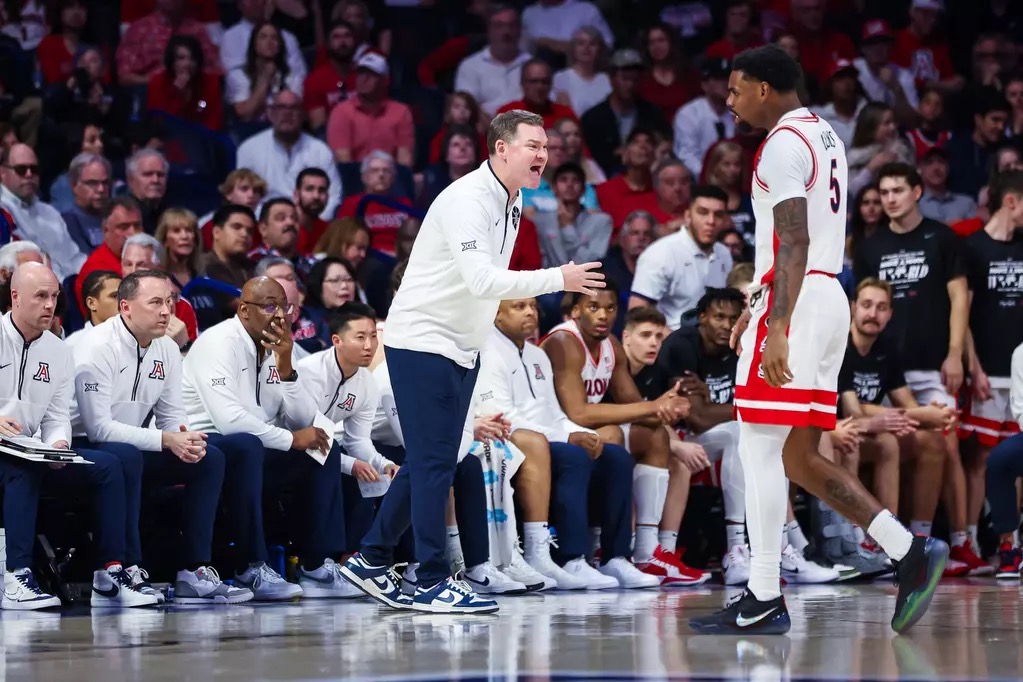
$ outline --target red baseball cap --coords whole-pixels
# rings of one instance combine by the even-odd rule
[[[844,72],[851,72],[848,74],[854,77],[858,77],[858,71],[853,62],[847,59],[837,59],[832,63],[828,73],[828,79],[834,78]]]
[[[862,43],[873,42],[881,40],[893,40],[893,36],[889,25],[884,19],[873,19],[866,22],[863,26],[861,40]]]

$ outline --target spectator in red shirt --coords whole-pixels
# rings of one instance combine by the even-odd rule
[[[763,41],[753,22],[755,8],[753,0],[730,0],[725,13],[725,27],[723,37],[709,46],[706,51],[707,56],[725,59],[731,61],[740,51],[762,45]]]
[[[645,56],[648,66],[639,83],[637,93],[639,97],[660,108],[664,115],[666,121],[671,121],[680,107],[690,100],[701,94],[699,74],[688,66],[685,56],[678,44],[677,33],[664,24],[658,24],[647,29],[643,44]]]
[[[320,168],[313,167],[302,170],[297,177],[293,200],[297,210],[299,235],[297,245],[297,253],[304,256],[313,255],[317,244],[328,227],[328,223],[319,217],[324,210],[328,201],[330,181],[325,171]]]
[[[328,34],[327,51],[327,61],[312,71],[307,77],[304,84],[304,101],[311,130],[317,130],[325,125],[334,106],[347,99],[356,89],[356,69],[354,57],[356,48],[356,40],[354,28],[347,22],[338,19],[331,27]]]
[[[216,0],[184,0],[184,15],[190,19],[203,23],[207,26],[207,31],[212,33],[211,27],[220,26],[220,17]],[[158,0],[125,0],[120,3],[121,8],[120,17],[122,32],[128,29],[131,23],[153,12]]]
[[[626,218],[634,210],[649,210],[657,201],[652,182],[652,169],[654,158],[654,137],[652,131],[641,129],[634,129],[627,139],[623,155],[624,172],[597,186],[596,190],[601,210],[611,215],[614,229],[610,243],[615,243]]]
[[[87,276],[95,270],[108,270],[121,273],[121,255],[124,244],[128,237],[142,232],[142,211],[137,201],[130,197],[115,197],[110,200],[104,213],[102,225],[104,242],[89,255],[79,272],[75,284],[75,299],[81,310],[82,300],[82,287]]]
[[[939,15],[944,9],[941,0],[913,0],[910,10],[910,25],[896,34],[895,43],[892,53],[892,61],[898,65],[909,69],[913,74],[918,87],[928,83],[936,83],[945,93],[959,91],[964,85],[965,80],[954,72],[949,47],[945,38],[936,31]]]
[[[690,203],[690,194],[693,183],[693,176],[687,167],[679,159],[667,158],[659,163],[653,174],[653,187],[656,194],[656,203],[648,209],[657,221],[656,232],[658,237],[678,231],[684,225],[684,214]]]
[[[337,217],[357,217],[356,212],[361,199],[368,194],[390,196],[396,177],[394,158],[382,150],[374,150],[362,162],[362,177],[364,192],[346,198],[340,208]],[[394,255],[398,228],[410,216],[407,211],[396,209],[375,202],[367,205],[362,220],[370,229],[373,235],[374,248],[388,255]],[[392,199],[412,210],[412,205],[405,199],[391,196]]]
[[[123,36],[117,51],[117,71],[121,84],[128,86],[147,85],[150,77],[161,65],[166,46],[173,34],[191,35],[199,41],[205,56],[204,62],[207,69],[214,72],[220,71],[218,52],[210,40],[204,25],[186,16],[183,0],[155,0],[153,13],[132,23]]]
[[[832,64],[839,59],[853,60],[858,56],[855,46],[846,35],[824,27],[825,0],[792,0],[791,9],[792,31],[798,41],[801,66],[804,72],[814,77],[817,82],[823,82],[827,77]]]
[[[198,124],[212,130],[221,130],[223,126],[223,115],[219,77],[204,71],[204,59],[200,44],[194,37],[186,35],[174,35],[168,42],[164,60],[164,68],[151,76],[148,88],[148,109],[161,111]]]
[[[37,56],[44,85],[50,85],[66,82],[71,76],[74,69],[75,55],[82,44],[82,39],[88,20],[88,8],[84,0],[61,0],[47,9],[47,18],[51,28],[51,33],[43,38],[37,49]]]
[[[267,183],[263,178],[253,171],[247,168],[240,168],[230,172],[218,189],[226,204],[243,205],[254,212],[266,197],[268,192]],[[213,247],[213,212],[200,219],[203,250],[208,251]]]
[[[389,69],[385,57],[371,52],[363,55],[357,62],[356,95],[337,105],[330,114],[327,125],[327,143],[334,152],[336,160],[341,163],[362,160],[374,150],[383,150],[396,159],[397,163],[406,166],[412,166],[415,143],[415,134],[412,113],[407,105],[390,99],[388,95]]]
[[[552,128],[557,121],[563,118],[577,118],[571,108],[552,101],[550,97],[553,83],[552,68],[544,61],[537,59],[531,59],[523,65],[521,73],[521,81],[523,96],[521,100],[509,102],[498,109],[498,114],[513,110],[525,110],[543,117],[545,129]]]
[[[450,128],[469,126],[475,131],[480,130],[480,108],[474,97],[466,92],[458,91],[447,97],[444,118],[444,124],[433,137],[430,144],[429,163],[433,164],[442,163],[445,150],[444,142],[447,138]],[[486,135],[477,131],[476,136],[481,150],[486,148]]]

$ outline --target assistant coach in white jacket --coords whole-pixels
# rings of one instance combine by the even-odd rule
[[[331,448],[329,435],[312,425],[317,409],[294,368],[289,318],[294,310],[280,284],[269,277],[255,277],[244,284],[236,316],[211,327],[199,336],[183,363],[183,398],[190,428],[208,433],[208,444],[223,449],[226,460],[224,495],[233,534],[240,548],[237,580],[253,591],[257,601],[287,600],[304,594],[301,586],[289,583],[268,566],[262,515],[264,490],[273,492],[293,483],[298,491],[297,498],[305,503],[295,528],[301,565],[324,579],[310,597],[341,596],[333,588],[344,580],[336,573],[335,561],[343,553],[344,520],[339,447]],[[226,447],[226,436],[242,438],[245,448]],[[329,454],[322,465],[307,454],[307,449]]]
[[[547,140],[541,116],[515,109],[493,118],[488,131],[489,160],[445,189],[431,205],[413,247],[403,281],[390,308],[386,328],[385,350],[407,452],[406,464],[395,478],[360,552],[345,565],[341,572],[370,596],[390,606],[430,612],[494,612],[498,607],[452,579],[445,558],[445,504],[457,464],[458,450],[477,375],[479,350],[492,329],[492,322],[501,299],[530,297],[562,290],[591,292],[602,285],[603,275],[593,272],[599,264],[571,265],[531,272],[508,272],[522,211],[521,189],[538,187],[547,159]],[[418,586],[410,602],[402,596],[390,568],[397,516],[410,516],[415,536]]]
[[[206,446],[204,433],[188,431],[181,393],[181,358],[178,346],[166,333],[175,306],[171,281],[166,273],[152,270],[138,270],[125,277],[117,287],[118,314],[93,328],[75,347],[75,400],[71,411],[74,447],[97,449],[113,454],[121,461],[125,482],[126,508],[126,563],[143,593],[160,594],[147,585],[138,566],[142,560],[139,521],[144,477],[147,485],[185,485],[181,546],[174,598],[181,603],[238,603],[252,599],[251,591],[222,583],[215,570],[210,569],[214,525],[225,471],[225,456],[219,448]],[[156,429],[145,427],[150,415],[155,417]]]

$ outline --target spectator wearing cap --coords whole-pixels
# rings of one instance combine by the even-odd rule
[[[498,114],[513,110],[524,110],[539,115],[544,119],[544,129],[552,128],[556,122],[564,118],[576,119],[576,115],[570,107],[554,102],[551,97],[553,83],[552,70],[547,62],[537,59],[531,59],[523,65],[521,75],[522,99],[509,102],[498,109]]]
[[[946,93],[958,91],[964,84],[964,79],[955,73],[950,54],[948,42],[937,29],[938,21],[945,8],[941,0],[912,0],[909,14],[910,20],[909,26],[896,34],[892,55],[893,61],[911,72],[918,86],[930,83],[936,84]]]
[[[606,255],[613,230],[611,218],[608,214],[598,211],[589,211],[583,206],[582,198],[585,187],[585,173],[579,164],[569,161],[557,167],[553,175],[553,191],[556,202],[555,210],[535,212],[533,219],[537,229],[544,268],[558,267],[571,261],[580,262],[600,261]]]
[[[694,176],[699,176],[706,153],[715,142],[733,137],[735,133],[735,116],[725,107],[728,94],[728,80],[732,67],[728,60],[717,58],[707,58],[702,66],[702,87],[704,95],[683,106],[677,113],[674,122],[674,155],[683,162]]]
[[[553,81],[556,102],[570,107],[578,116],[582,116],[586,111],[600,103],[610,94],[612,89],[608,75],[600,70],[605,62],[607,48],[599,31],[591,26],[581,26],[573,35],[568,67],[554,74]]]
[[[973,128],[970,134],[959,133],[952,135],[944,148],[948,151],[950,164],[949,188],[953,191],[973,197],[977,196],[982,186],[986,184],[992,156],[1004,139],[1011,108],[1000,92],[991,88],[978,90],[974,105]]]
[[[851,147],[857,117],[867,101],[860,95],[858,70],[851,61],[842,59],[836,61],[833,65],[825,85],[828,98],[827,104],[813,109],[817,115],[829,122],[847,149]]]
[[[855,47],[850,39],[844,34],[824,26],[826,0],[791,0],[791,32],[799,46],[800,63],[804,72],[818,82],[822,82],[827,77],[830,66],[839,59],[853,60],[856,56]]]
[[[594,4],[584,0],[540,0],[525,8],[522,15],[523,42],[532,53],[541,50],[569,56],[571,52],[571,40],[576,31],[582,26],[592,26],[602,35],[605,43],[609,47],[614,45],[614,37],[606,21]]]
[[[272,127],[245,140],[238,148],[236,167],[249,169],[266,181],[269,196],[292,196],[299,173],[306,168],[315,167],[323,169],[329,177],[329,198],[321,217],[325,219],[333,216],[341,202],[342,188],[340,176],[331,150],[325,143],[302,131],[304,110],[301,99],[297,94],[286,90],[276,95],[269,109],[269,117]]]
[[[872,19],[865,23],[862,30],[861,50],[863,56],[853,62],[858,73],[859,81],[868,100],[886,104],[892,108],[898,121],[906,125],[913,123],[916,119],[916,109],[919,103],[916,86],[911,72],[892,63],[890,58],[893,41],[893,35],[887,22],[880,19]]]
[[[304,81],[304,100],[310,128],[316,132],[325,125],[330,113],[337,104],[347,99],[356,89],[357,82],[355,57],[356,45],[355,31],[350,23],[339,19],[331,26],[327,38],[327,60],[311,72]]]
[[[924,189],[919,205],[920,212],[923,216],[949,225],[962,220],[975,217],[977,212],[977,203],[969,196],[949,191],[948,187],[949,167],[949,156],[947,151],[940,147],[932,147],[924,155],[920,162],[919,167]]]
[[[494,3],[488,10],[486,19],[487,33],[487,46],[463,60],[457,67],[454,86],[455,92],[466,92],[474,97],[487,118],[493,117],[503,105],[522,96],[521,75],[523,66],[532,58],[520,49],[521,25],[519,12],[510,5]]]
[[[224,70],[228,73],[231,69],[244,67],[251,36],[256,26],[267,19],[266,9],[268,4],[265,0],[236,0],[241,19],[225,31],[220,42],[220,61]],[[290,74],[301,80],[306,76],[307,68],[298,41],[294,34],[286,30],[281,30]]]
[[[655,131],[666,130],[667,126],[661,109],[637,96],[638,88],[643,72],[643,62],[639,53],[632,49],[619,49],[612,54],[610,80],[612,93],[601,103],[593,107],[583,115],[581,122],[583,136],[595,160],[607,176],[611,177],[625,166],[623,141],[628,140],[635,130]]]
[[[724,18],[725,24],[722,38],[711,44],[704,53],[709,57],[731,60],[741,51],[763,45],[762,35],[753,24],[755,13],[755,6],[753,0],[727,0]]]
[[[124,86],[146,86],[150,78],[163,64],[165,49],[172,35],[189,35],[198,40],[202,48],[206,69],[215,72],[220,70],[219,54],[211,41],[203,24],[185,16],[183,0],[169,0],[165,2],[156,3],[154,12],[132,23],[122,37],[116,53],[117,70],[120,83]]]
[[[407,105],[388,98],[389,69],[385,58],[374,52],[367,52],[357,61],[356,94],[335,107],[328,118],[326,134],[328,144],[333,151],[337,162],[360,162],[373,150],[382,150],[393,156],[398,164],[408,166],[413,164],[413,151],[415,147],[415,134],[412,113]]]

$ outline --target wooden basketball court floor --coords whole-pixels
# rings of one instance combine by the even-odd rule
[[[905,636],[895,636],[888,626],[896,589],[884,581],[869,585],[797,586],[785,589],[794,627],[785,637],[712,637],[693,634],[685,623],[690,616],[721,607],[728,593],[720,587],[647,591],[533,595],[500,599],[501,611],[493,616],[440,616],[394,612],[367,601],[309,601],[284,604],[107,611],[77,607],[55,613],[2,611],[0,618],[4,664],[1,680],[84,681],[93,680],[224,681],[374,679],[401,680],[835,680],[1013,680],[1023,678],[1023,623],[1020,584],[976,579],[943,582],[926,618]]]

